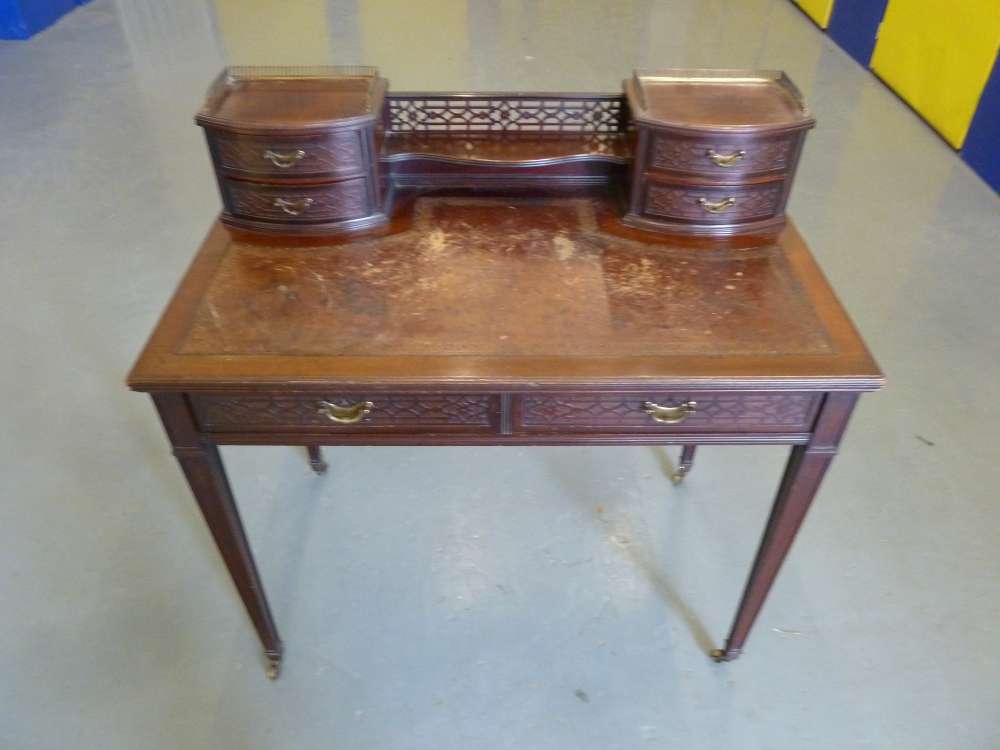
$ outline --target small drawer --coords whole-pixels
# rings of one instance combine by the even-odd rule
[[[211,150],[218,169],[228,172],[259,176],[288,177],[325,174],[335,176],[362,175],[368,171],[362,146],[362,136],[365,131],[343,130],[316,136],[304,136],[288,137],[247,135],[215,131],[208,134]]]
[[[797,146],[801,137],[797,134],[772,138],[749,137],[723,134],[708,134],[696,137],[686,137],[664,134],[657,134],[652,137],[649,154],[649,166],[654,169],[677,172],[697,173],[725,179],[748,174],[787,171],[793,168]]]
[[[777,215],[782,209],[785,182],[780,180],[761,184],[729,186],[692,186],[647,182],[643,210],[646,215],[703,224],[730,224],[768,218]]]
[[[234,180],[221,180],[226,208],[231,214],[248,218],[290,223],[344,220],[364,217],[372,213],[368,179],[361,178],[315,186],[261,184]]]
[[[765,392],[761,393],[719,392],[647,392],[635,393],[526,395],[521,398],[516,414],[516,430],[532,433],[574,432],[597,433],[696,432],[749,433],[805,432],[811,428],[819,396],[807,393]]]
[[[324,394],[313,396],[256,395],[252,396],[192,396],[191,400],[197,421],[203,430],[213,432],[391,432],[397,433],[427,432],[493,433],[499,429],[499,397],[487,394],[376,394]]]

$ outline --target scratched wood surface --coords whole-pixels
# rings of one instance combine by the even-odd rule
[[[667,351],[673,354],[829,353],[831,346],[782,254],[774,247],[708,252],[651,245],[605,235],[597,227],[593,203],[588,200],[496,200],[469,198],[424,198],[417,203],[413,227],[396,235],[330,247],[259,246],[251,242],[231,242],[198,308],[192,329],[178,350],[184,354],[358,355],[363,356],[447,354],[491,356],[544,355],[600,357]]]
[[[234,385],[263,381],[417,379],[605,379],[702,376],[709,379],[749,377],[878,378],[878,371],[793,229],[768,244],[706,248],[664,243],[632,231],[607,231],[613,207],[601,196],[521,198],[444,196],[417,198],[406,226],[390,234],[325,244],[256,238],[217,226],[209,236],[130,380],[135,387],[198,383]]]

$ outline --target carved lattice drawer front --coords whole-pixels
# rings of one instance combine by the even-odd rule
[[[760,184],[729,186],[701,187],[649,182],[646,188],[644,211],[649,215],[705,224],[728,224],[768,218],[780,213],[784,191],[784,180]]]
[[[343,394],[331,393],[311,396],[256,395],[250,396],[193,396],[191,400],[198,421],[203,430],[214,432],[438,432],[491,433],[499,428],[499,398],[488,394],[396,394],[374,393]]]
[[[809,393],[771,392],[658,392],[596,394],[592,393],[531,395],[521,397],[517,429],[529,432],[598,432],[609,433],[682,432],[777,433],[809,431],[814,417],[819,396]]]
[[[321,174],[344,176],[364,174],[367,170],[362,144],[363,130],[348,129],[317,135],[288,137],[248,135],[224,132],[214,132],[209,135],[211,149],[218,169],[236,173],[282,177],[290,177]]]
[[[768,138],[706,133],[695,137],[685,137],[668,134],[655,134],[650,141],[649,164],[653,169],[669,171],[698,173],[722,179],[757,173],[786,171],[794,166],[796,147],[800,138],[798,134]]]
[[[226,206],[229,212],[235,215],[249,218],[292,223],[343,220],[364,217],[372,213],[368,179],[358,178],[316,186],[286,185],[270,185],[226,179],[223,185]]]

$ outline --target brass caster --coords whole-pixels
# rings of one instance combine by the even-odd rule
[[[676,469],[668,475],[671,482],[676,486],[681,484],[693,467],[694,463],[695,453],[697,446],[693,445],[684,445]]]
[[[717,663],[728,662],[733,661],[741,655],[741,649],[713,649],[709,655],[712,660]]]
[[[322,475],[326,473],[328,468],[328,464],[323,460],[311,460],[310,465],[313,471],[318,475]]]
[[[268,657],[268,663],[266,669],[266,677],[270,680],[276,680],[280,674],[281,662],[280,658],[276,658]]]

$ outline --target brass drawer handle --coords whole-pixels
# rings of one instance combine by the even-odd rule
[[[273,206],[280,209],[290,215],[296,216],[300,215],[315,202],[312,198],[304,198],[294,199],[276,198],[273,202]]]
[[[282,153],[268,150],[263,153],[263,158],[270,161],[275,166],[284,169],[291,167],[306,156],[306,152],[300,149],[287,153]]]
[[[706,154],[711,161],[717,166],[725,168],[734,166],[745,157],[746,153],[743,149],[727,154],[720,154],[712,149],[707,149]]]
[[[320,401],[318,404],[317,413],[326,417],[332,421],[339,424],[354,424],[360,422],[365,416],[369,414],[374,407],[373,402],[369,401],[358,402],[348,406],[342,406],[326,401]]]
[[[733,197],[728,197],[723,200],[718,202],[711,202],[703,198],[699,198],[697,202],[705,211],[717,214],[724,212],[736,204],[736,199]]]
[[[675,406],[664,406],[646,400],[642,405],[642,410],[651,416],[653,420],[659,423],[673,425],[682,423],[690,416],[696,412],[697,403],[694,401],[688,401],[682,404]]]

